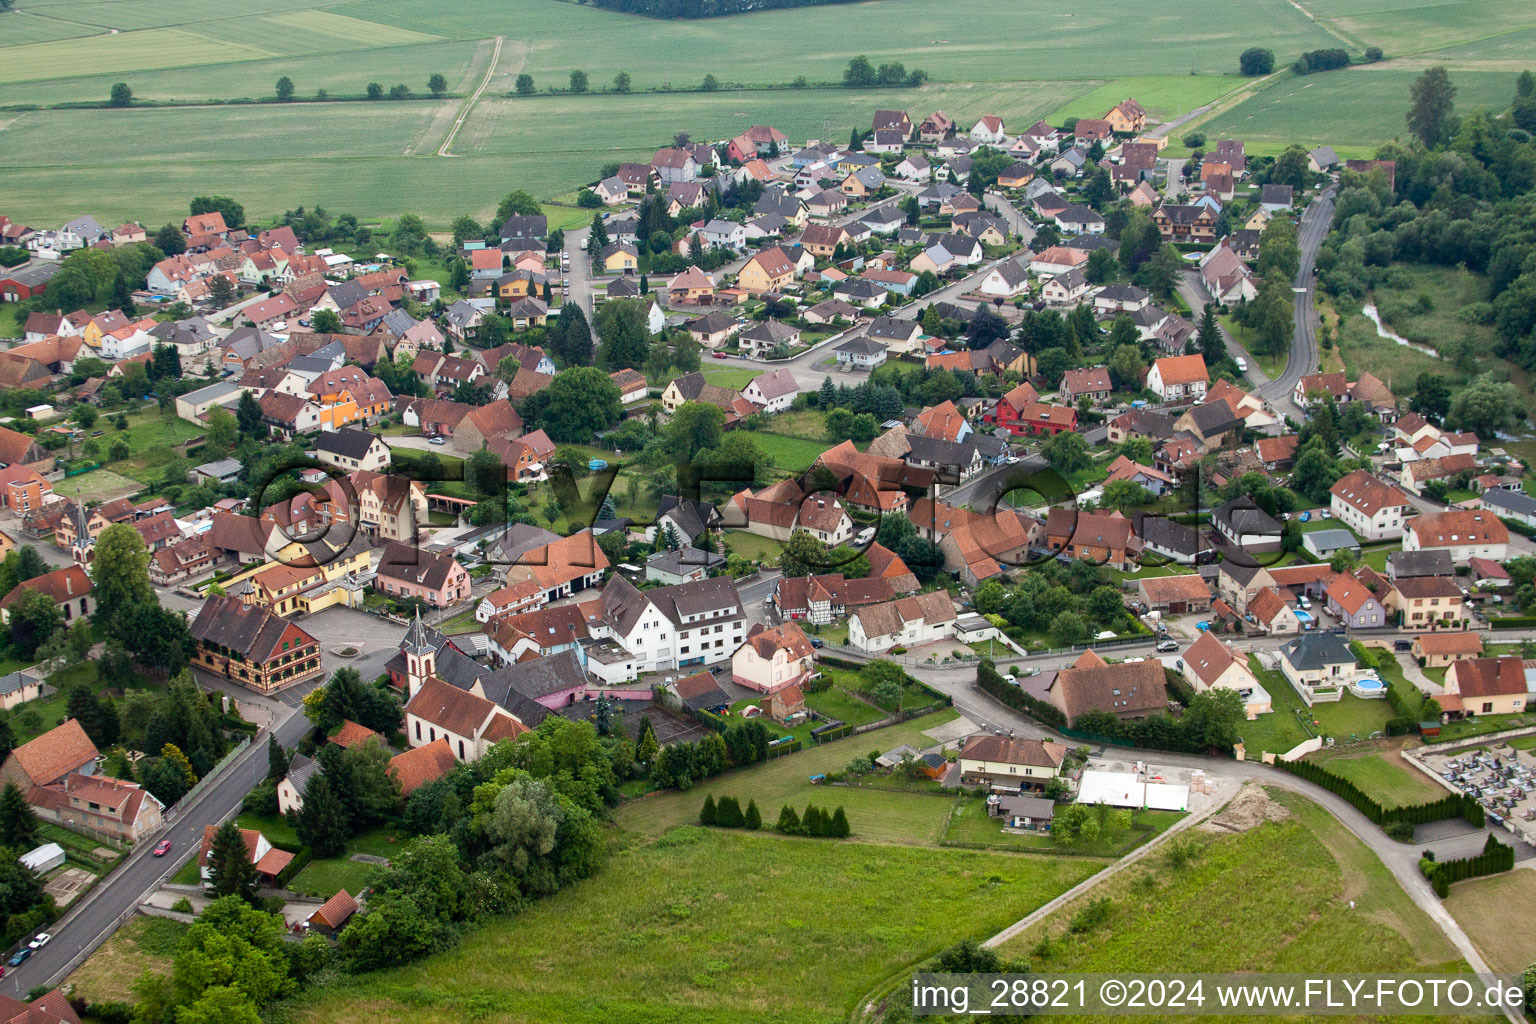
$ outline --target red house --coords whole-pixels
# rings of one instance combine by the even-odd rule
[[[1077,411],[1071,407],[1040,402],[1033,388],[1025,382],[1003,396],[985,420],[1007,429],[1015,435],[1035,433],[1053,434],[1077,430]]]

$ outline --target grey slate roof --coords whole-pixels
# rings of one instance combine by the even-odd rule
[[[1307,671],[1321,670],[1336,664],[1357,664],[1345,638],[1331,632],[1309,632],[1303,634],[1283,647],[1282,651],[1287,661],[1298,670]]]
[[[329,453],[343,458],[360,459],[364,457],[378,436],[372,432],[351,427],[344,427],[338,430],[322,432],[315,443],[317,451]]]

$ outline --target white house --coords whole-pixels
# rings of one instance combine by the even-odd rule
[[[1425,514],[1409,520],[1402,544],[1403,551],[1444,550],[1450,552],[1453,563],[1464,564],[1473,557],[1502,562],[1508,558],[1509,530],[1492,512],[1453,509],[1445,512]]]
[[[749,382],[742,392],[743,397],[754,404],[761,407],[763,412],[774,413],[786,410],[791,406],[795,397],[798,393],[798,385],[788,369],[779,368],[760,375]]]
[[[637,672],[665,671],[691,665],[707,664],[728,659],[744,640],[746,616],[733,579],[722,577],[641,591],[618,575],[607,583],[599,600],[600,623],[593,623],[594,635],[615,640],[633,655]]]
[[[1156,360],[1147,375],[1146,388],[1159,395],[1165,403],[1188,399],[1199,400],[1205,397],[1209,375],[1202,356],[1195,354],[1165,357]]]
[[[946,592],[939,591],[902,598],[895,601],[858,608],[849,617],[849,645],[867,654],[887,651],[896,646],[910,647],[951,637],[957,617],[953,603]]]
[[[1011,298],[1028,291],[1029,283],[1027,269],[1016,260],[1007,260],[992,268],[983,278],[978,287],[980,293],[989,297]]]
[[[1399,489],[1362,470],[1355,470],[1338,480],[1330,490],[1330,508],[1333,514],[1365,541],[1394,539],[1402,536],[1410,505],[1408,497]]]
[[[980,144],[995,145],[1002,144],[1005,140],[1004,123],[1001,117],[993,115],[984,115],[975,124],[969,133],[972,141]]]
[[[773,693],[809,680],[814,669],[814,651],[800,626],[794,622],[787,622],[770,629],[760,625],[754,626],[747,639],[732,655],[732,679],[739,685],[765,693]]]
[[[1272,710],[1270,698],[1248,666],[1245,659],[1210,631],[1204,631],[1185,652],[1183,658],[1186,673],[1197,693],[1217,688],[1231,689],[1243,697],[1249,721]]]

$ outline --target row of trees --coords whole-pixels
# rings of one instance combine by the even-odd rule
[[[754,799],[750,800],[744,812],[736,797],[722,797],[717,804],[712,794],[706,796],[699,815],[700,824],[725,828],[744,828],[748,830],[759,830],[762,826],[762,818]]]
[[[680,742],[659,747],[650,721],[647,717],[643,721],[635,755],[643,771],[657,788],[690,789],[695,781],[719,774],[734,767],[743,767],[766,761],[769,757],[771,737],[766,727],[759,721],[738,722],[721,731],[712,731],[696,743]]]
[[[1377,825],[1396,823],[1419,824],[1463,816],[1474,827],[1482,827],[1485,817],[1482,807],[1473,798],[1458,794],[1451,794],[1434,801],[1410,805],[1385,806],[1362,790],[1351,780],[1330,771],[1325,764],[1308,761],[1276,761],[1276,766],[1315,784],[1343,798]]]
[[[1445,861],[1436,861],[1431,853],[1420,860],[1419,865],[1421,872],[1431,884],[1438,896],[1443,899],[1449,895],[1450,886],[1457,881],[1513,870],[1515,863],[1515,851],[1513,846],[1502,843],[1490,832],[1482,852],[1476,856]]]

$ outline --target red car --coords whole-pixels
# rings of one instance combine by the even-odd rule
[[[727,353],[716,351],[711,353],[713,358],[718,359],[723,359],[727,358]]]
[[[152,851],[152,855],[156,857],[162,857],[172,849],[172,840],[166,839],[158,843]]]

